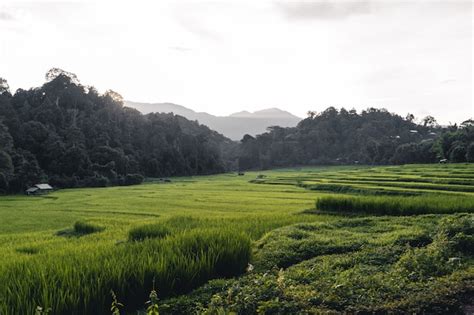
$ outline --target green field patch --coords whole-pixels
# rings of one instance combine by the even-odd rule
[[[438,213],[461,213],[463,212],[470,213],[474,212],[474,198],[457,196],[438,196],[424,195],[422,196],[406,197],[384,196],[386,197],[376,196],[327,196],[318,198],[316,202],[316,209],[334,212],[346,212],[385,215],[408,215]]]

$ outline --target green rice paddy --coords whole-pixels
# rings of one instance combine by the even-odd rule
[[[124,313],[142,309],[155,280],[164,313],[214,312],[212,308],[233,311],[232,302],[220,303],[215,301],[231,284],[239,286],[241,295],[251,291],[250,279],[261,281],[263,274],[268,273],[271,289],[287,295],[289,290],[279,288],[277,271],[282,267],[307,302],[303,303],[296,298],[280,297],[287,304],[274,306],[282,310],[297,304],[300,310],[314,311],[421,311],[412,299],[416,292],[427,306],[432,298],[447,304],[453,310],[460,310],[465,302],[460,299],[471,291],[473,275],[472,253],[464,248],[472,242],[472,227],[448,235],[438,228],[446,219],[471,225],[474,200],[474,166],[469,164],[422,165],[371,167],[321,167],[249,172],[242,176],[227,174],[211,176],[174,178],[171,183],[149,182],[140,186],[61,190],[45,196],[4,196],[0,198],[0,314],[31,314],[38,305],[51,308],[53,314],[107,313],[111,303],[110,290],[114,290],[119,300],[125,304]],[[381,262],[376,271],[379,278],[369,287],[369,277],[364,279],[370,265],[370,256],[386,250],[393,259]],[[255,306],[237,309],[238,314],[253,314],[260,308],[271,314],[273,302],[263,291],[261,296],[253,296]],[[329,284],[338,285],[341,276],[333,271],[345,264],[341,271],[351,274],[345,285],[365,296],[359,300],[347,292],[338,295]],[[405,271],[409,263],[424,260],[430,265],[427,271]],[[404,291],[383,283],[390,276],[406,284]],[[447,238],[459,244],[442,253],[438,250]],[[442,269],[450,258],[460,258],[461,264]],[[360,206],[352,209],[342,203],[355,198]],[[315,201],[330,199],[332,203],[316,208]],[[256,268],[250,274],[245,271],[249,262]],[[433,289],[443,283],[449,292]],[[407,208],[414,209],[412,203],[417,205],[417,211],[394,211]],[[412,272],[421,272],[422,276],[410,280]],[[237,277],[236,280],[215,280],[206,285],[209,280]],[[373,295],[384,286],[385,294]],[[308,304],[307,294],[317,297]],[[407,214],[424,214],[410,217],[399,217]],[[348,260],[358,258],[358,262],[351,265]],[[382,298],[393,304],[380,304]],[[461,218],[455,212],[466,213]],[[381,310],[370,305],[384,306]]]

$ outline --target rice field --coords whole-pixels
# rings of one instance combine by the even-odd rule
[[[370,227],[371,236],[396,233],[391,239],[423,232],[431,238],[439,222],[455,212],[472,213],[474,196],[474,166],[468,164],[367,167],[314,167],[248,172],[243,177],[236,174],[174,178],[168,183],[150,181],[139,186],[60,190],[45,196],[0,196],[0,314],[31,314],[37,306],[53,309],[51,314],[107,314],[111,303],[110,289],[115,292],[119,301],[125,304],[123,313],[143,309],[154,281],[164,314],[186,314],[202,303],[201,309],[212,308],[211,297],[220,291],[204,289],[210,279],[245,278],[247,265],[251,262],[257,272],[265,273],[274,267],[304,270],[310,260],[337,257],[359,252],[366,246],[353,237],[358,230],[343,232],[353,223],[356,229],[364,228],[356,221],[374,214],[385,215],[428,214],[428,216],[412,216],[410,228],[403,228],[396,217],[383,216]],[[472,254],[462,252],[466,259],[462,267],[448,272],[472,272]],[[295,251],[295,244],[282,244],[287,238],[305,240],[302,252]],[[371,210],[348,207],[353,204],[372,204]],[[410,204],[416,204],[421,210],[404,210]],[[383,224],[391,225],[390,231],[382,229]],[[463,281],[458,282],[465,291],[467,285]],[[398,248],[402,257],[407,248]],[[276,245],[261,245],[270,240]],[[205,295],[196,294],[200,290],[207,290]],[[388,242],[376,246],[393,246]],[[339,311],[344,310],[343,304],[338,304]],[[307,230],[297,226],[308,225]],[[315,238],[305,236],[316,233]],[[318,203],[325,200],[326,206]]]
[[[457,213],[470,213],[474,212],[474,198],[454,196],[430,195],[424,195],[415,196],[329,196],[321,197],[316,200],[316,209],[320,210],[347,213],[360,213],[382,215],[403,215]]]

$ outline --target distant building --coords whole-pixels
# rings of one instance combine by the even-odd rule
[[[27,195],[36,195],[45,194],[53,190],[53,188],[48,184],[37,184],[27,189],[26,192]]]

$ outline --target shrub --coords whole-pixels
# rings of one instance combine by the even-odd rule
[[[469,144],[466,151],[466,161],[471,163],[474,162],[474,142],[473,142]]]
[[[82,186],[89,187],[105,187],[109,185],[110,183],[108,178],[101,175],[96,174],[95,176],[88,177],[84,179],[81,183]]]
[[[439,229],[439,234],[443,235],[447,237],[451,238],[451,243],[453,249],[464,254],[470,255],[474,254],[474,222],[473,217],[467,216],[458,216],[454,218],[444,218],[441,222]]]
[[[138,174],[127,174],[124,179],[123,185],[137,185],[142,183],[144,179],[144,178],[142,175]]]
[[[450,154],[450,160],[453,162],[465,162],[466,160],[466,149],[465,147],[461,145],[457,145],[452,150]]]

